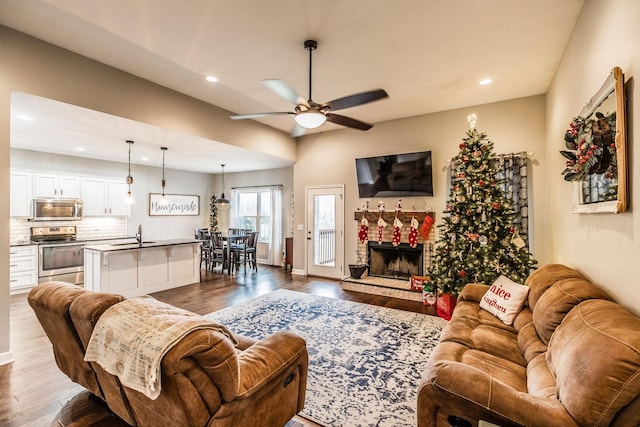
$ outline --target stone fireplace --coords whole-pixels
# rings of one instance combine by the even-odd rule
[[[383,242],[381,243],[368,241],[368,254],[369,264],[368,275],[374,277],[379,277],[403,280],[409,280],[410,277],[416,275],[421,277],[424,273],[424,267],[423,244],[417,244],[416,247],[412,247],[407,243],[401,243],[395,247],[391,242]]]

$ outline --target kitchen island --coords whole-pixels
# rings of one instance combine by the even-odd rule
[[[182,286],[200,281],[199,241],[192,239],[171,239],[136,243],[123,243],[99,245],[88,244],[84,249],[84,288],[94,291],[114,293],[129,297],[138,296]]]

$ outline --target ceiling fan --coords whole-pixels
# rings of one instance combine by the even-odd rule
[[[388,97],[386,90],[378,89],[342,97],[325,103],[319,104],[312,100],[312,52],[317,49],[317,42],[313,40],[305,40],[304,47],[309,53],[309,96],[307,102],[286,81],[275,79],[267,79],[262,82],[272,91],[295,105],[294,111],[245,114],[229,116],[233,120],[246,119],[253,119],[263,117],[279,115],[294,115],[296,123],[291,133],[293,137],[302,136],[306,130],[318,127],[327,121],[344,126],[365,131],[369,129],[374,125],[341,115],[336,114],[332,112],[364,104]]]

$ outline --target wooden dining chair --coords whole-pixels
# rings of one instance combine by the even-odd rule
[[[212,255],[213,257],[211,242],[211,237],[209,229],[203,228],[195,228],[194,231],[194,238],[200,241],[200,269],[202,269],[202,265],[204,262],[205,267],[208,271],[212,269]]]
[[[232,251],[234,254],[234,263],[238,271],[241,263],[246,274],[247,263],[251,266],[251,268],[257,271],[256,252],[258,238],[259,232],[255,231],[250,231],[246,233],[246,238],[242,244]]]
[[[224,269],[229,268],[227,256],[227,248],[225,247],[222,232],[217,231],[211,233],[211,245],[212,257],[211,261],[212,265],[212,270],[218,265],[222,265],[222,271],[224,274]]]

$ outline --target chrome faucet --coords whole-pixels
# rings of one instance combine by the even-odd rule
[[[138,227],[138,231],[136,235],[136,239],[139,246],[140,247],[142,247],[142,226],[141,223]]]

